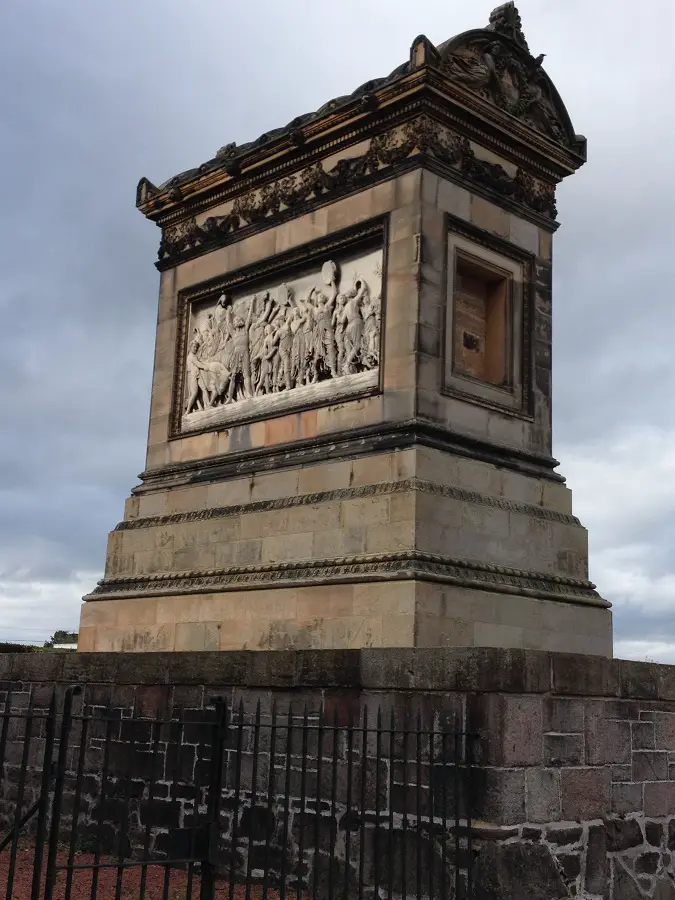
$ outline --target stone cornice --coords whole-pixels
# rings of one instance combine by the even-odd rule
[[[190,214],[179,219],[165,218],[157,265],[160,271],[315,209],[350,193],[362,190],[414,168],[427,167],[548,230],[556,229],[555,180],[550,174],[534,176],[528,167],[520,166],[510,173],[501,164],[482,159],[462,127],[441,124],[441,109],[430,105],[411,104],[412,117],[372,136],[359,154],[347,154],[327,167],[318,158],[300,169],[259,185],[250,183],[247,190],[225,198],[232,201],[230,208],[221,207],[219,214],[204,218],[197,215],[199,209],[188,204],[185,208]]]
[[[564,477],[552,471],[560,464],[554,458],[511,448],[474,438],[419,419],[351,429],[348,435],[340,437],[331,433],[280,445],[275,448],[263,447],[161,466],[143,472],[139,477],[142,483],[133,489],[132,493],[137,494],[191,484],[216,482],[224,479],[292,467],[315,464],[325,461],[405,449],[420,445],[500,466],[511,470],[564,484]]]
[[[502,109],[482,92],[464,81],[452,69],[452,55],[441,56],[425,38],[418,38],[411,49],[411,63],[399,67],[387,78],[369,82],[350,95],[327,104],[315,113],[295,119],[285,128],[275,130],[240,148],[228,146],[208,162],[173,178],[158,188],[142,178],[137,191],[137,207],[148,217],[162,225],[169,224],[245,192],[270,180],[286,176],[365,139],[370,139],[393,125],[403,123],[420,107],[433,108],[435,121],[459,131],[465,137],[528,169],[532,173],[548,177],[553,185],[585,162],[584,140],[569,136],[569,119],[554,88],[529,55],[503,38],[498,38],[521,71],[528,67],[549,90],[559,108],[558,113],[567,130],[565,138],[556,139],[531,125],[532,117],[521,116],[507,105]],[[479,31],[466,33],[466,41],[488,33]]]
[[[282,563],[130,576],[103,579],[85,600],[105,600],[127,597],[161,596],[220,591],[258,590],[272,587],[276,589],[342,583],[390,580],[421,580],[492,592],[609,608],[610,604],[599,596],[591,582],[542,572],[529,571],[413,551],[395,553],[355,556],[318,560],[304,560]]]
[[[250,158],[242,161],[236,174],[230,174],[222,167],[202,174],[198,168],[179,178],[179,183],[170,180],[164,188],[139,188],[138,207],[143,214],[161,225],[187,213],[193,214],[246,191],[268,180],[285,176],[327,156],[343,150],[356,142],[371,138],[389,127],[403,123],[419,109],[432,113],[439,123],[461,130],[466,136],[489,149],[556,181],[574,172],[584,161],[582,157],[572,154],[523,125],[511,116],[493,107],[461,86],[453,84],[441,71],[426,67],[408,78],[384,88],[382,96],[374,95],[373,109],[365,109],[360,104],[348,113],[329,114],[320,121],[300,144],[281,138],[252,152]]]
[[[577,517],[539,506],[486,495],[478,492],[413,477],[399,481],[365,485],[297,495],[271,500],[252,501],[247,503],[182,512],[160,516],[138,518],[126,520],[117,525],[116,532],[153,527],[163,527],[187,523],[270,511],[395,493],[418,492],[440,496],[459,501],[499,509],[562,524],[579,526]]]

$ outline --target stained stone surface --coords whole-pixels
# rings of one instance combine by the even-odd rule
[[[501,897],[516,900],[559,900],[570,896],[554,859],[549,850],[544,845],[514,844],[497,845],[488,843],[481,850],[476,863],[474,894],[476,900],[494,900]]]
[[[434,47],[426,37],[414,39],[407,61],[391,73],[239,148],[226,143],[213,159],[157,186],[143,178],[137,190],[137,208],[161,228],[159,305],[146,465],[109,540],[104,578],[86,597],[79,636],[82,650],[134,652],[454,647],[493,647],[571,651],[604,657],[612,655],[611,606],[588,579],[588,540],[551,451],[552,236],[556,229],[555,186],[585,163],[586,148],[538,57],[530,52],[517,11],[510,3],[491,14],[488,24]],[[591,806],[636,807],[636,790],[595,770],[610,759],[585,759],[579,735],[551,732],[546,739],[547,773],[519,780],[530,785],[529,808],[538,819],[558,811],[583,817]],[[671,747],[650,747],[651,730],[642,727],[630,777],[668,778]],[[670,801],[656,788],[644,791],[651,809],[662,809]],[[472,272],[481,274],[473,294],[459,289]],[[670,724],[663,722],[653,732],[670,741]]]

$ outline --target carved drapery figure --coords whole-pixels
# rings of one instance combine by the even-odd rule
[[[452,78],[502,109],[559,142],[568,143],[572,136],[567,134],[556,105],[550,84],[541,67],[545,53],[535,58],[529,53],[520,25],[519,15],[513,4],[506,4],[493,12],[487,34],[478,35],[472,32],[468,42],[446,49],[442,65]]]
[[[273,296],[269,291],[235,302],[226,294],[221,295],[212,311],[201,314],[189,344],[185,365],[185,414],[197,413],[205,409],[290,390],[375,369],[379,365],[380,343],[381,300],[362,275],[355,275],[353,287],[340,291],[341,271],[336,261],[328,260],[322,267],[320,281],[301,291],[282,283]],[[373,271],[372,285],[381,283],[382,271],[379,261]]]

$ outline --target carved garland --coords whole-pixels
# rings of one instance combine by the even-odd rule
[[[539,182],[519,168],[513,177],[500,165],[477,159],[467,138],[442,130],[431,118],[421,116],[406,124],[400,132],[394,129],[373,138],[367,151],[359,156],[342,159],[328,172],[318,162],[298,173],[238,197],[229,213],[219,217],[209,217],[198,225],[193,217],[164,229],[158,253],[160,262],[169,262],[192,250],[215,243],[246,228],[274,219],[285,211],[296,211],[314,200],[356,189],[383,168],[394,166],[416,153],[428,156],[454,168],[468,179],[551,219],[557,216],[554,186]]]
[[[418,491],[459,501],[499,509],[553,522],[577,526],[581,523],[575,516],[538,506],[486,495],[455,486],[443,485],[416,477],[396,482],[388,482],[292,496],[270,500],[253,501],[243,504],[188,511],[160,516],[137,518],[123,521],[116,526],[115,531],[126,531],[152,527],[164,527],[192,522],[279,510],[331,502],[335,502],[409,491]]]
[[[597,595],[594,584],[586,580],[489,565],[414,551],[399,553],[253,566],[236,566],[220,569],[166,573],[143,576],[124,576],[101,580],[90,596],[99,598],[105,595],[140,593],[188,593],[217,588],[254,589],[270,584],[319,582],[378,576],[411,578],[427,576],[439,581],[509,593],[539,596],[552,596],[574,602],[591,602],[595,605],[607,605]]]

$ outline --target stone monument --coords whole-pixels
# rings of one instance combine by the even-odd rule
[[[110,535],[104,578],[85,600],[80,629],[80,650],[206,650],[476,646],[557,650],[612,656],[611,613],[587,577],[587,533],[572,513],[571,496],[551,454],[551,248],[556,222],[555,186],[584,163],[587,151],[541,61],[528,50],[516,8],[510,2],[493,11],[486,28],[468,31],[435,48],[423,35],[413,42],[408,62],[245,146],[226,145],[209,161],[158,186],[143,178],[137,188],[137,208],[162,229],[157,265],[161,280],[146,468],[127,502],[124,519]]]

